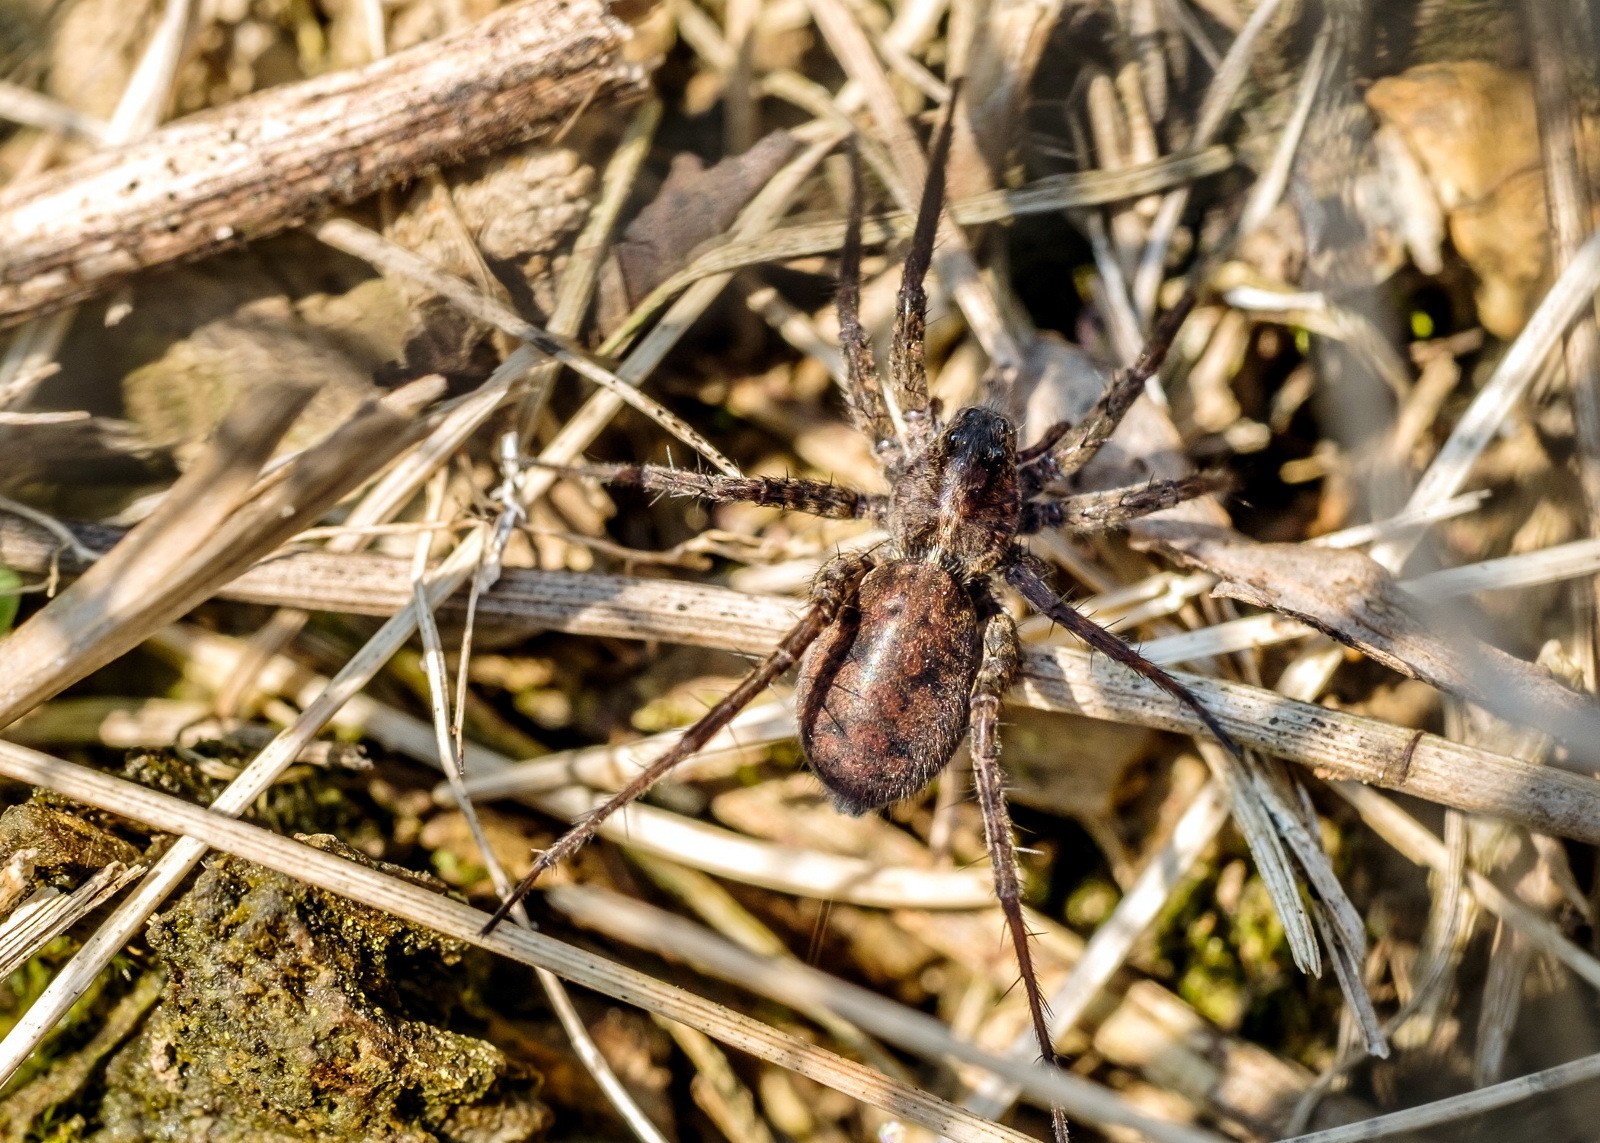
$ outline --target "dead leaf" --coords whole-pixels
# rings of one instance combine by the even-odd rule
[[[727,231],[747,203],[767,184],[798,147],[798,141],[786,131],[775,131],[762,138],[750,149],[707,168],[691,153],[678,153],[657,196],[631,222],[616,245],[602,280],[601,325],[612,328],[649,292],[686,264],[692,250]]]
[[[1475,59],[1418,66],[1374,83],[1365,99],[1380,121],[1379,134],[1392,171],[1415,170],[1421,178],[1406,179],[1404,214],[1411,216],[1442,210],[1454,248],[1477,277],[1477,305],[1484,328],[1505,339],[1519,332],[1541,295],[1549,272],[1548,226],[1538,124],[1531,78],[1527,71],[1509,69]],[[1425,269],[1436,260],[1439,236],[1433,237],[1434,251],[1422,250],[1415,260]],[[1584,138],[1579,149],[1593,152],[1592,139]]]

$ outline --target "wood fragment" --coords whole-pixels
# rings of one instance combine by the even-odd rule
[[[598,0],[533,0],[500,10],[467,29],[358,68],[268,90],[173,123],[130,145],[102,152],[0,194],[0,327],[90,297],[137,270],[198,257],[299,224],[332,203],[348,203],[419,175],[428,168],[554,133],[589,103],[638,97],[645,89],[645,72],[617,54],[629,33]]]

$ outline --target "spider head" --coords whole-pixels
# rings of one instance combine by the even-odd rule
[[[945,455],[947,465],[978,468],[986,472],[998,468],[1015,468],[1016,437],[1014,428],[1004,416],[981,406],[970,406],[959,411],[944,430],[940,446]]]
[[[960,410],[930,445],[913,461],[894,490],[890,518],[900,550],[909,557],[932,559],[962,580],[987,573],[1001,561],[1018,529],[1021,499],[1016,464],[1015,430],[1002,415],[984,408],[970,407]]]

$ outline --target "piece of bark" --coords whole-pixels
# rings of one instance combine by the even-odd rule
[[[298,224],[330,204],[350,202],[417,176],[427,168],[554,133],[586,106],[641,95],[646,73],[618,53],[629,32],[598,0],[534,0],[495,13],[467,29],[359,68],[271,89],[173,123],[131,145],[99,153],[0,195],[0,327],[84,299],[140,269],[206,254]]]
[[[1593,743],[1600,742],[1600,707],[1592,697],[1569,689],[1537,665],[1521,660],[1461,630],[1399,585],[1386,569],[1361,552],[1292,544],[1262,544],[1222,529],[1169,521],[1150,521],[1141,527],[1139,536],[1182,565],[1203,570],[1220,577],[1214,593],[1294,617],[1407,677],[1422,681],[1517,723],[1545,729],[1589,761],[1595,760]]]

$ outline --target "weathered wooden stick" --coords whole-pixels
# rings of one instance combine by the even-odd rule
[[[626,26],[609,16],[602,0],[530,0],[495,13],[466,29],[358,68],[264,91],[173,123],[131,145],[108,150],[0,193],[0,327],[92,296],[133,271],[207,254],[299,224],[329,204],[351,202],[445,163],[553,133],[590,103],[642,95],[646,72],[623,59],[618,50],[629,34]]]

